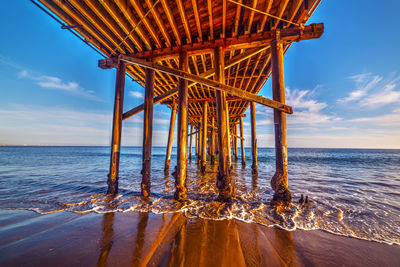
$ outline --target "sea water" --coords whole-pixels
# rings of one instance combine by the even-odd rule
[[[0,147],[0,209],[16,209],[33,210],[40,213],[50,213],[64,210],[81,213],[95,212],[100,213],[115,211],[125,212],[148,211],[155,213],[181,212],[188,217],[198,217],[215,220],[233,219],[291,230],[300,229],[308,230],[319,229],[336,234],[387,243],[400,245],[400,150],[334,149],[289,149],[289,183],[294,203],[288,210],[281,210],[269,205],[273,193],[270,186],[270,180],[274,173],[275,165],[275,154],[272,148],[258,148],[258,175],[251,175],[251,150],[246,148],[246,167],[242,167],[240,155],[236,162],[233,157],[232,181],[236,190],[235,197],[231,203],[223,203],[217,202],[216,174],[217,166],[208,164],[205,174],[201,174],[194,153],[188,164],[188,176],[187,180],[188,196],[186,202],[178,202],[173,199],[174,188],[174,178],[171,174],[176,163],[176,151],[174,147],[171,162],[171,169],[168,174],[164,174],[166,147],[154,147],[152,151],[151,184],[151,197],[147,202],[140,197],[142,151],[141,147],[122,147],[119,180],[119,194],[114,200],[106,196],[110,154],[110,147]],[[301,194],[309,197],[310,203],[306,205],[298,203]]]

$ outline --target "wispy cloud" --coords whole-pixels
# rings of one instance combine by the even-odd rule
[[[129,94],[129,96],[136,98],[144,99],[144,97],[143,93],[135,91],[130,91]]]
[[[349,79],[354,81],[356,85],[356,90],[350,92],[348,96],[344,98],[338,99],[338,103],[345,103],[358,100],[365,96],[367,93],[369,91],[377,85],[382,79],[382,77],[377,75],[373,75],[372,73],[365,73],[361,74],[355,75],[348,77]]]
[[[307,90],[291,90],[290,88],[286,88],[286,103],[294,107],[294,114],[288,116],[289,124],[317,124],[324,123],[341,120],[341,118],[331,115],[325,114],[323,110],[327,107],[327,104],[323,102],[320,102],[313,98],[313,91]]]
[[[349,122],[357,123],[361,123],[371,125],[387,126],[388,127],[400,126],[400,108],[396,108],[392,113],[377,116],[367,117],[363,117],[349,120]]]
[[[18,77],[22,79],[27,79],[35,82],[35,84],[42,88],[58,90],[66,92],[81,97],[87,98],[93,100],[99,101],[100,99],[94,95],[94,91],[90,90],[86,90],[79,85],[78,83],[74,82],[66,82],[59,78],[54,76],[42,75],[34,75],[26,70],[21,70],[23,71],[18,72]]]
[[[337,103],[344,103],[353,102],[357,104],[362,107],[366,107],[370,108],[375,107],[379,107],[386,104],[394,103],[398,103],[400,100],[400,92],[398,89],[398,81],[400,80],[400,76],[394,77],[389,77],[385,78],[381,76],[370,73],[363,73],[365,74],[360,74],[349,77],[349,79],[354,80],[356,89],[354,91],[350,92],[348,96],[344,98],[338,99]]]

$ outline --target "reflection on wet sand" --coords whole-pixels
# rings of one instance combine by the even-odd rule
[[[208,220],[196,217],[188,218],[181,213],[170,213],[160,214],[135,212],[79,215],[74,213],[62,212],[45,215],[40,215],[26,211],[0,211],[0,216],[9,216],[0,228],[0,266],[91,266],[96,264],[100,266],[287,266],[335,266],[339,265],[360,266],[397,266],[400,261],[400,247],[388,245],[329,234],[321,231],[304,231],[298,230],[290,232],[273,227],[267,227],[252,223],[246,223],[236,220]],[[12,221],[13,215],[16,222]]]
[[[110,252],[113,244],[114,234],[113,226],[114,220],[114,213],[106,213],[103,218],[103,222],[102,229],[103,229],[101,242],[100,243],[100,254],[97,262],[97,266],[101,267],[106,266],[107,259]]]
[[[294,247],[290,232],[277,232],[273,236],[260,234],[260,228],[255,224],[248,224],[233,220],[212,221],[197,218],[189,220],[180,213],[176,213],[171,215],[153,216],[152,220],[157,220],[156,224],[149,225],[149,213],[144,212],[138,214],[136,233],[130,265],[135,266],[251,266],[257,265],[295,263],[293,253]],[[99,243],[100,254],[98,260],[98,266],[107,266],[107,261],[114,242],[114,213],[103,214],[102,237]],[[270,248],[265,249],[265,245],[273,243]]]

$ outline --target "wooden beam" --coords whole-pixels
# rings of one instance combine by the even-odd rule
[[[197,4],[197,0],[191,0],[192,2],[193,11],[195,19],[197,29],[198,33],[198,42],[202,42],[203,38],[202,36],[202,32],[200,20],[198,8]]]
[[[122,116],[123,102],[125,81],[125,77],[126,65],[122,61],[117,69],[115,92],[114,108],[113,119],[112,142],[111,148],[110,171],[108,175],[108,181],[107,179],[108,187],[107,194],[114,196],[118,193],[118,176],[119,170],[120,148],[121,141],[122,123]]]
[[[176,0],[176,4],[177,4],[180,16],[185,30],[186,35],[188,42],[186,43],[192,43],[192,39],[190,29],[184,7],[183,2],[182,0]]]
[[[171,154],[172,150],[172,146],[174,131],[175,124],[175,120],[177,108],[177,103],[174,101],[172,105],[171,112],[170,124],[169,131],[167,148],[166,155],[164,171],[166,173],[168,173],[170,165]]]
[[[207,0],[207,6],[209,22],[209,30],[210,28],[209,36],[209,40],[213,40],[214,39],[213,26],[212,8],[212,2],[211,0]]]
[[[224,67],[226,69],[231,67],[263,51],[269,48],[269,46],[266,47],[249,49],[228,61]],[[154,98],[153,103],[156,104],[177,94],[178,92],[178,87],[170,90]],[[99,67],[104,69],[113,68],[117,66],[118,60],[115,58],[108,58],[99,61]],[[142,104],[124,113],[122,118],[124,120],[144,110],[144,104]],[[215,72],[215,68],[214,68],[200,74],[200,77],[209,78],[213,76]],[[197,83],[192,83],[188,85],[189,88],[195,85]],[[187,101],[194,101],[194,99],[190,99]],[[231,98],[227,98],[227,101],[230,101]]]
[[[179,90],[178,105],[178,120],[177,161],[177,169],[175,183],[176,187],[176,191],[174,196],[176,200],[181,200],[186,198],[186,191],[187,159],[187,142],[188,134],[187,130],[188,126],[188,118],[187,109],[188,105],[187,101],[188,95],[188,81],[184,79],[180,78],[179,81],[178,92]],[[181,70],[186,72],[189,68],[188,63],[188,56],[186,52],[182,52],[179,57],[179,66]]]
[[[150,34],[152,38],[155,42],[157,48],[161,48],[162,46],[162,44],[153,27],[151,23],[147,17],[145,17],[146,12],[143,9],[141,3],[143,1],[135,0],[130,0],[131,5],[132,5],[136,12],[139,17],[139,18],[143,18],[143,23]],[[123,1],[115,1],[118,2],[125,2]]]
[[[151,180],[150,182],[151,170],[151,159],[152,141],[153,107],[154,83],[155,71],[151,69],[146,69],[145,72],[146,72],[145,77],[146,77],[145,88],[144,116],[143,133],[143,141],[142,164],[142,175],[141,192],[143,197],[150,197]]]
[[[177,25],[173,16],[172,12],[171,12],[169,3],[166,2],[166,0],[161,0],[162,5],[169,22],[174,35],[175,35],[176,41],[176,43],[179,47],[181,44],[181,38],[179,34],[179,32],[177,28]]]
[[[271,180],[271,186],[275,193],[274,192],[273,202],[288,205],[291,201],[291,196],[288,183],[288,170],[287,147],[286,115],[285,113],[274,110],[275,143],[276,167],[276,171]],[[283,57],[283,47],[281,39],[277,30],[275,38],[272,43],[272,80],[273,98],[280,102],[285,102],[285,97]]]
[[[196,134],[200,131],[194,131],[196,132],[191,132],[191,133],[187,135],[190,136],[191,136]]]
[[[256,127],[256,122],[255,103],[253,102],[250,103],[251,124],[251,140],[252,160],[252,172],[253,174],[257,174],[258,172],[257,146]]]
[[[218,39],[200,42],[194,42],[191,44],[180,45],[172,47],[157,49],[131,54],[132,57],[150,59],[158,60],[160,57],[165,58],[176,57],[180,52],[185,51],[190,55],[201,54],[207,52],[211,52],[211,50],[217,47],[224,47],[225,52],[232,49],[244,49],[270,45],[273,38],[274,31],[270,31],[266,32],[261,32],[248,35]],[[286,42],[299,41],[320,38],[324,31],[324,23],[314,23],[304,27],[304,29],[297,27],[292,27],[281,30],[281,39]]]
[[[184,71],[171,68],[159,65],[155,63],[146,61],[141,59],[133,58],[129,56],[124,55],[120,55],[118,59],[125,62],[128,64],[136,64],[143,67],[148,68],[169,74],[176,76],[187,81],[196,82],[215,89],[215,90],[230,94],[239,97],[243,98],[244,100],[253,101],[266,106],[291,114],[293,113],[292,107],[286,105],[273,100],[268,99],[262,96],[258,95],[227,85],[222,82],[218,82],[194,75]]]
[[[240,130],[241,147],[241,153],[242,163],[241,161],[243,168],[246,164],[245,153],[244,141],[244,139],[243,135],[244,137],[243,124],[243,118],[240,118],[239,122]]]
[[[162,34],[164,36],[166,47],[171,47],[171,39],[162,20],[160,16],[155,8],[153,8],[152,10],[151,8],[151,13]],[[148,7],[150,8],[154,5],[153,0],[145,0]]]
[[[201,156],[202,154],[201,161],[201,172],[204,173],[205,173],[206,163],[206,159],[207,153],[206,155],[207,139],[207,132],[208,116],[207,118],[208,112],[208,102],[204,102],[203,105],[202,124],[202,143],[201,150],[202,148]]]
[[[251,9],[249,17],[247,21],[248,25],[247,23],[247,29],[245,30],[245,34],[247,34],[251,33],[251,28],[254,16],[254,12],[256,11],[252,10]],[[254,9],[256,8],[258,0],[257,2],[257,0],[253,0],[252,7]]]
[[[229,118],[231,118],[246,117],[246,114],[231,114],[230,113]],[[192,115],[189,117],[196,118],[200,118],[204,115]],[[208,114],[208,118],[215,118],[218,116],[214,114],[210,114],[209,116]],[[210,125],[207,127],[211,127]]]

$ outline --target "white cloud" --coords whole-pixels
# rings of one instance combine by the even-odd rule
[[[294,114],[287,116],[288,120],[288,125],[295,124],[317,124],[324,123],[341,120],[342,119],[331,115],[324,114],[323,111],[327,106],[327,104],[323,102],[320,102],[312,98],[313,92],[309,90],[290,90],[290,88],[286,88],[286,103],[294,108]]]
[[[99,98],[94,95],[94,90],[86,90],[79,86],[79,84],[75,82],[63,82],[60,78],[52,76],[42,75],[35,76],[31,74],[25,70],[23,70],[18,73],[18,77],[22,79],[28,79],[34,81],[36,85],[46,89],[53,89],[67,92],[75,95],[93,100],[99,100]]]
[[[144,97],[143,93],[135,91],[130,91],[129,94],[129,96],[136,98],[144,99]]]
[[[395,89],[399,88],[397,82],[400,80],[400,76],[393,78],[388,78],[384,79],[383,77],[369,73],[365,73],[349,77],[351,79],[355,82],[356,86],[356,90],[352,91],[348,96],[344,98],[338,99],[337,103],[343,103],[354,102],[363,107],[374,108],[379,107],[383,105],[400,102],[400,91]]]
[[[355,76],[350,76],[349,79],[353,80],[356,84],[356,90],[350,92],[348,96],[344,98],[338,99],[338,103],[345,103],[358,100],[365,96],[367,93],[369,91],[377,85],[382,79],[382,77],[377,75],[372,75],[372,73],[362,73],[364,74],[353,75]]]

